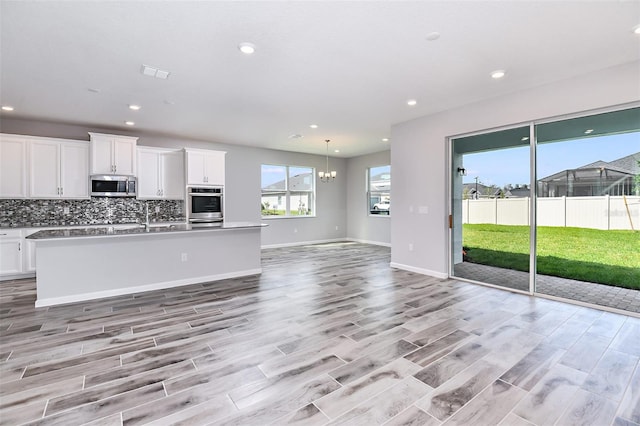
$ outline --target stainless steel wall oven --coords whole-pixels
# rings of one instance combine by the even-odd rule
[[[223,187],[187,187],[187,217],[189,222],[193,224],[205,224],[218,223],[223,221],[223,194]]]

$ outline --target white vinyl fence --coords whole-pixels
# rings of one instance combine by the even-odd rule
[[[640,196],[627,196],[628,212],[622,196],[590,196],[588,197],[539,197],[537,203],[537,225],[542,226],[577,227],[610,230],[632,230],[632,224],[635,230],[640,230]],[[529,225],[529,214],[530,198],[522,198],[470,199],[462,200],[462,223],[479,224]]]

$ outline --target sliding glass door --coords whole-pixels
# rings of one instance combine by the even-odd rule
[[[455,277],[608,307],[640,312],[640,107],[541,123],[451,139],[451,275]]]
[[[530,130],[528,126],[454,139],[452,149],[452,233],[453,237],[452,254],[453,276],[529,292],[530,246],[529,199],[530,191],[530,151],[529,146]]]
[[[640,312],[640,189],[640,109],[636,108],[539,124],[535,126],[537,145],[537,251],[536,292],[598,305]]]

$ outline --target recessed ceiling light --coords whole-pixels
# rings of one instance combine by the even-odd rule
[[[303,135],[299,134],[293,134],[288,137],[290,139],[298,139],[303,138]]]
[[[588,129],[583,132],[586,134],[590,134],[594,132],[594,129]]]
[[[317,129],[318,127],[318,125],[316,124],[311,124],[309,127],[313,129]]]
[[[411,99],[407,101],[407,105],[411,106],[415,106],[417,104],[417,100],[413,99]]]
[[[384,138],[383,137],[382,142],[388,142],[389,140],[389,138]]]
[[[134,126],[135,124],[135,122],[131,121],[125,121],[125,124],[129,126]]]
[[[238,45],[238,49],[243,53],[249,55],[253,54],[255,52],[256,48],[257,47],[253,44],[248,42],[243,42]]]
[[[136,111],[140,110],[141,108],[141,106],[140,105],[130,104],[129,107],[129,109]]]
[[[337,149],[334,150],[335,153],[339,153],[341,151]]]
[[[503,70],[497,70],[495,71],[494,71],[490,74],[493,79],[499,79],[503,78],[506,74],[507,73]]]
[[[640,35],[640,24],[638,25],[636,25],[633,29],[634,34]]]
[[[0,108],[4,111],[14,111],[14,107],[7,105],[3,106]]]
[[[434,41],[440,38],[440,33],[438,32],[432,32],[428,34],[427,33],[426,40],[430,41]]]

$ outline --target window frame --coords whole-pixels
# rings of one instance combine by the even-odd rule
[[[305,218],[316,217],[316,180],[315,176],[316,172],[315,168],[311,166],[304,166],[280,164],[273,164],[261,163],[261,219],[267,219],[265,220],[276,219]],[[262,171],[264,166],[273,167],[284,168],[285,173],[284,185],[285,189],[264,190],[262,180]],[[311,190],[292,190],[290,183],[290,170],[294,168],[305,169],[310,169],[311,185]],[[284,215],[263,215],[263,202],[262,200],[265,195],[271,194],[284,197],[284,201],[285,211]],[[310,201],[307,210],[308,214],[291,214],[292,210],[292,198],[303,194],[310,194]]]
[[[376,165],[367,167],[365,172],[366,174],[366,180],[365,178],[366,186],[365,190],[366,192],[366,200],[367,216],[372,217],[383,217],[390,218],[390,207],[384,214],[382,210],[377,212],[378,213],[373,213],[373,207],[371,203],[372,196],[375,196],[375,194],[380,194],[380,202],[385,194],[389,194],[386,196],[390,205],[391,195],[391,164],[384,164],[380,165]],[[371,171],[377,168],[381,168],[384,167],[388,167],[389,171],[389,189],[386,191],[376,190],[372,190],[371,185]]]

